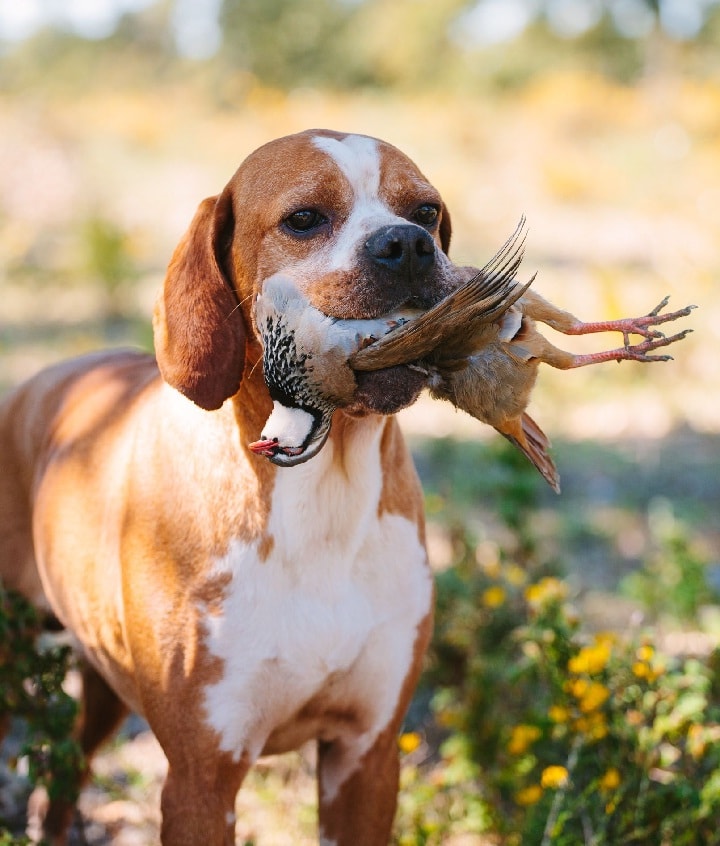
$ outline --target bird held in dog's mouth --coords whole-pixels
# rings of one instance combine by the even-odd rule
[[[255,322],[262,338],[264,377],[274,406],[259,440],[249,445],[250,451],[267,457],[278,466],[293,466],[305,462],[318,453],[327,440],[334,412],[339,408],[365,407],[380,413],[393,413],[413,401],[428,382],[428,371],[404,360],[376,368],[368,367],[358,374],[347,362],[354,354],[391,332],[422,317],[422,336],[413,339],[413,360],[431,351],[458,327],[496,320],[527,289],[513,281],[522,256],[522,244],[516,244],[522,225],[487,265],[435,306],[427,311],[407,307],[375,319],[333,319],[312,306],[289,278],[281,275],[267,279],[255,304]]]
[[[435,398],[446,400],[499,431],[529,458],[553,489],[559,492],[559,476],[549,451],[550,441],[526,411],[541,361],[564,370],[612,360],[665,361],[671,356],[650,354],[687,336],[689,328],[667,338],[654,327],[689,314],[693,306],[662,314],[667,298],[655,309],[643,317],[585,323],[528,290],[534,279],[522,285],[514,280],[523,257],[525,219],[483,269],[457,267],[458,287],[438,304],[425,311],[407,309],[373,320],[335,320],[311,307],[289,280],[269,280],[256,305],[256,321],[263,337],[265,376],[274,405],[261,439],[249,448],[281,465],[290,466],[308,460],[324,446],[336,408],[353,408],[363,377],[392,374],[400,391],[407,387],[408,373]],[[569,335],[620,330],[626,343],[621,348],[582,355],[570,354],[549,343],[537,330],[535,320]],[[630,345],[629,334],[640,334],[644,339],[640,344]],[[390,409],[384,414],[399,410],[395,397],[388,397]],[[411,386],[409,405],[420,391]]]
[[[340,320],[326,315],[312,306],[288,277],[278,275],[267,280],[255,304],[255,321],[262,339],[264,376],[273,404],[273,410],[264,427],[260,440],[249,445],[250,450],[266,457],[279,466],[295,466],[315,456],[326,442],[335,410],[350,405],[354,401],[358,385],[347,359],[365,344],[371,343],[402,321],[412,316],[412,309],[373,320]]]

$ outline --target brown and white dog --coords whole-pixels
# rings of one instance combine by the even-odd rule
[[[318,741],[320,842],[326,846],[379,846],[388,842],[396,801],[399,768],[396,737],[416,682],[431,629],[433,588],[424,545],[423,503],[418,479],[392,413],[414,400],[423,386],[421,375],[400,367],[359,376],[356,401],[335,416],[330,437],[322,451],[301,467],[279,468],[248,450],[272,409],[261,366],[262,352],[251,306],[266,281],[278,273],[291,278],[315,308],[338,318],[374,318],[407,304],[429,307],[454,287],[447,251],[451,224],[440,196],[408,158],[391,145],[368,137],[318,130],[274,140],[248,157],[219,196],[204,200],[170,263],[155,315],[156,359],[143,353],[115,352],[91,355],[47,369],[11,393],[0,407],[0,578],[54,614],[74,634],[86,663],[81,741],[90,755],[130,708],[144,714],[168,757],[169,769],[162,796],[164,846],[234,844],[234,801],[244,775],[260,755],[293,749],[311,738]],[[69,809],[54,805],[45,824],[54,842],[62,842]]]

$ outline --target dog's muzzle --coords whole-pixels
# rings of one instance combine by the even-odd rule
[[[433,293],[430,289],[434,280],[436,265],[436,244],[430,233],[421,227],[413,224],[395,224],[382,227],[373,233],[364,244],[364,260],[370,263],[375,275],[379,277],[380,284],[387,286],[386,295],[392,291],[392,299],[398,303],[405,303],[427,308],[432,304]]]

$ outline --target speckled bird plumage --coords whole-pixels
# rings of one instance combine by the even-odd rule
[[[321,448],[327,436],[335,410],[351,403],[357,386],[354,373],[348,363],[349,357],[364,345],[370,343],[416,312],[410,309],[374,320],[341,320],[327,316],[311,305],[290,279],[281,276],[268,279],[255,303],[255,321],[262,338],[264,376],[273,404],[273,411],[264,428],[260,441],[250,446],[255,452],[265,455],[279,465],[290,466],[306,461]]]
[[[444,342],[448,343],[459,322],[475,329],[498,318],[528,288],[514,283],[514,276],[522,259],[524,218],[515,233],[483,269],[465,268],[467,278],[447,297],[431,309],[424,312],[408,307],[376,319],[341,320],[327,316],[311,305],[290,279],[280,276],[268,279],[255,303],[255,321],[262,338],[264,376],[273,404],[273,411],[264,427],[260,440],[250,445],[251,450],[283,466],[292,466],[306,461],[319,451],[328,435],[335,410],[351,404],[357,387],[355,373],[349,362],[364,346],[370,349],[369,358],[361,369],[368,372],[396,364],[373,366],[372,344],[385,336],[388,342],[379,349],[382,357],[420,360]],[[400,354],[393,349],[396,332],[401,348]],[[398,333],[398,326],[407,330]]]

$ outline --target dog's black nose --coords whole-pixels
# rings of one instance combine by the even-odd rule
[[[367,240],[365,247],[372,261],[400,276],[412,279],[425,274],[433,267],[435,259],[435,243],[431,235],[422,227],[412,224],[381,227]]]

